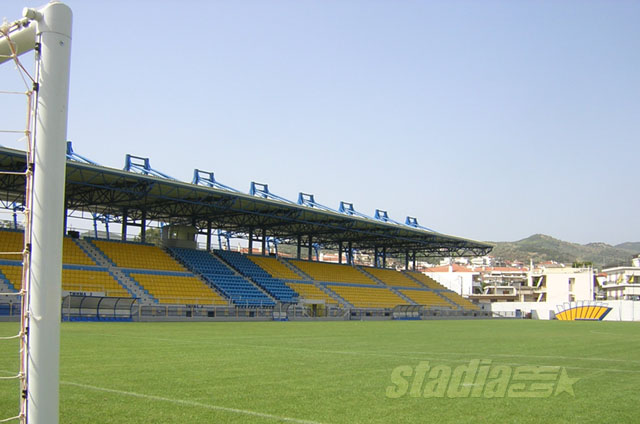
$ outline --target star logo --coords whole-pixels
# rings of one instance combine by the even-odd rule
[[[565,392],[569,394],[573,397],[575,397],[573,386],[580,378],[569,378],[565,368],[562,368],[561,372],[556,388],[554,395],[555,396],[559,395],[560,393]]]

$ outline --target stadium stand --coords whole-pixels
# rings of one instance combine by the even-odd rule
[[[182,275],[160,274],[153,272],[140,273],[130,272],[128,275],[132,278],[152,295],[160,304],[179,304],[202,305],[228,305],[227,301],[196,277],[191,275]]]
[[[62,273],[62,289],[69,291],[94,292],[103,292],[106,296],[125,297],[131,297],[131,295],[111,276],[107,270],[93,270],[78,268],[72,268],[64,267]]]
[[[23,231],[2,229],[0,232],[0,252],[4,252],[0,257],[0,259],[7,260],[11,260],[22,261],[22,254],[5,254],[11,252],[22,252],[24,248],[23,235]]]
[[[14,262],[3,261],[0,265],[0,276],[7,285],[11,288],[16,291],[20,290],[22,286],[22,267],[20,263]]]
[[[432,307],[452,308],[452,305],[440,296],[435,292],[430,290],[421,289],[415,290],[406,289],[402,289],[401,292],[417,304]]]
[[[236,274],[233,270],[217,258],[205,251],[181,248],[171,248],[170,250],[174,256],[194,272],[200,275],[210,284],[230,299],[237,305],[242,306],[256,307],[263,306],[274,306],[275,302],[253,284],[240,275]]]
[[[426,275],[416,271],[403,271],[407,275],[415,279],[427,287],[432,289],[441,290],[447,290],[444,286],[440,284],[432,278],[427,276]]]
[[[301,280],[302,277],[282,263],[275,258],[266,256],[252,256],[247,256],[250,260],[270,274],[272,277],[281,279],[282,280]]]
[[[64,265],[62,272],[62,289],[66,291],[83,292],[99,292],[103,293],[107,296],[126,297],[132,297],[109,273],[106,269],[98,267],[91,269]],[[2,264],[0,267],[1,277],[4,277],[17,292],[22,288],[22,266],[19,264]]]
[[[387,288],[381,287],[371,287],[352,285],[327,285],[327,287],[336,293],[354,306],[364,308],[392,308],[401,304],[407,304],[407,302]]]
[[[442,291],[441,294],[446,297],[453,302],[464,309],[475,310],[480,310],[479,306],[475,304],[456,293],[451,291]]]
[[[101,251],[104,255],[110,259],[115,266],[123,268],[157,270],[184,272],[185,268],[173,258],[159,247],[153,245],[118,241],[90,239],[91,243]]]
[[[298,294],[288,286],[280,278],[275,278],[245,255],[232,251],[216,250],[215,253],[244,276],[249,278],[261,287],[277,300],[284,303],[297,303]]]
[[[419,283],[400,272],[394,270],[368,267],[363,269],[370,274],[385,284],[389,286],[398,287],[404,287],[423,288]]]
[[[289,260],[289,262],[316,281],[326,282],[343,283],[371,285],[376,285],[375,281],[354,267],[347,265],[297,260]]]
[[[339,306],[342,302],[348,302],[355,307],[370,308],[391,308],[411,302],[430,307],[455,308],[477,310],[478,306],[444,287],[431,278],[419,272],[365,267],[289,259],[283,261],[267,256],[244,255],[230,251],[216,251],[214,255],[202,250],[171,248],[169,253],[155,245],[95,239],[86,239],[81,242],[66,236],[63,240],[63,290],[78,292],[102,292],[109,296],[131,297],[141,289],[143,297],[149,294],[148,301],[166,304],[228,305],[230,300],[236,306],[271,307],[275,305],[274,299],[284,303],[297,303],[300,298],[322,301],[326,304]],[[21,255],[0,256],[0,280],[10,289],[20,290],[21,286]],[[1,229],[0,234],[0,252],[20,252],[23,248],[23,231]],[[310,277],[315,281],[306,281]]]
[[[310,282],[301,281],[297,282],[289,281],[285,283],[292,289],[298,293],[300,297],[305,299],[314,300],[324,301],[325,304],[330,305],[339,305],[338,301],[320,289]]]
[[[92,259],[75,243],[74,239],[67,237],[63,237],[63,264],[73,264],[80,265],[95,266],[96,264],[93,259]]]

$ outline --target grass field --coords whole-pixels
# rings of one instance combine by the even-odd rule
[[[469,321],[365,322],[159,323],[62,323],[60,423],[268,423],[272,422],[381,423],[449,422],[453,423],[502,422],[523,423],[560,422],[601,423],[639,422],[640,418],[640,327],[635,323],[592,322],[496,321]],[[405,395],[398,398],[387,398],[387,386],[394,387],[390,378],[396,366],[416,367],[420,361],[454,368],[475,359],[484,359],[493,366],[543,365],[565,367],[567,377],[578,380],[572,384],[573,396],[567,391],[542,398],[487,397],[439,398]],[[17,407],[17,383],[0,380],[0,419],[15,414]],[[17,370],[17,343],[2,341],[0,345],[0,369],[4,375]],[[0,336],[17,332],[17,323],[0,323]]]

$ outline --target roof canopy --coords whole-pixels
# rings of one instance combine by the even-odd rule
[[[66,171],[66,210],[111,216],[115,222],[157,221],[167,224],[192,225],[203,231],[209,228],[220,229],[237,235],[260,234],[264,230],[268,236],[292,242],[301,237],[303,241],[317,243],[328,249],[337,249],[340,243],[351,243],[353,248],[362,251],[385,248],[387,255],[414,253],[419,257],[434,256],[475,256],[487,254],[493,248],[489,244],[441,234],[412,225],[344,213],[330,209],[298,204],[282,199],[265,197],[264,192],[245,194],[234,190],[182,182],[161,175],[143,174],[100,166],[94,163],[68,160]],[[0,178],[0,200],[5,207],[22,203],[24,196],[24,175],[2,174]],[[0,171],[24,171],[26,167],[25,152],[0,147]]]

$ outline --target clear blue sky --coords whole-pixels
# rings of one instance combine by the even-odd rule
[[[296,201],[299,191],[314,193],[319,202],[336,208],[340,200],[353,202],[357,210],[373,215],[375,208],[387,209],[391,217],[402,222],[407,215],[416,216],[421,224],[449,234],[481,240],[517,240],[538,232],[578,243],[640,241],[638,180],[640,148],[640,1],[348,1],[85,1],[67,0],[74,12],[69,136],[76,151],[104,165],[122,169],[126,153],[150,157],[152,166],[181,180],[190,181],[194,167],[214,172],[219,181],[247,192],[251,181],[266,183],[277,194]],[[22,0],[3,0],[0,17],[19,18],[23,6],[40,4]]]

